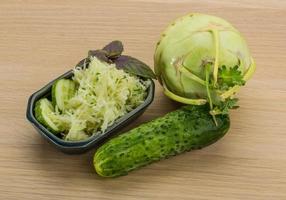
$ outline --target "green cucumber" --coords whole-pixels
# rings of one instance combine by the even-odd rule
[[[57,133],[61,132],[61,128],[55,122],[53,118],[54,118],[54,108],[51,102],[46,98],[41,98],[43,99],[38,100],[35,105],[35,116],[37,120],[53,133]]]
[[[58,107],[61,111],[65,110],[67,108],[68,100],[72,97],[73,97],[76,91],[76,85],[74,81],[69,79],[60,79],[53,84],[52,89],[52,99],[53,105]]]
[[[209,113],[209,107],[205,105],[206,106],[185,106],[162,117],[140,126],[126,133],[112,139],[100,147],[95,154],[93,162],[96,172],[100,175],[106,177],[113,177],[127,174],[129,171],[148,164],[183,152],[202,148],[215,142],[223,136],[228,131],[230,124],[229,115],[220,115],[216,116],[217,126],[215,125],[212,117]]]

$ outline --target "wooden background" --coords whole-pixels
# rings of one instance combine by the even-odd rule
[[[45,1],[41,0],[0,0],[0,128],[1,132],[0,147],[0,200],[21,199],[29,200],[34,199],[66,199],[70,200],[79,199],[123,199],[218,199],[286,199],[286,26],[286,0],[274,0],[264,1],[260,0],[220,1],[204,0],[200,1],[190,0],[141,0],[137,1],[101,0],[62,1],[54,0]],[[221,140],[215,144],[202,150],[188,153],[159,162],[133,172],[126,176],[114,179],[104,179],[96,175],[92,165],[94,150],[82,155],[67,155],[60,152],[42,138],[25,119],[25,112],[27,100],[30,94],[54,78],[73,67],[80,59],[84,57],[89,49],[99,48],[110,41],[116,39],[122,40],[125,45],[126,53],[142,59],[152,67],[154,47],[160,33],[170,21],[189,12],[201,12],[220,16],[232,22],[245,36],[257,64],[257,71],[254,77],[240,93],[240,109],[231,113],[232,126],[228,134]],[[153,103],[143,116],[131,125],[126,130],[174,109],[174,104],[163,95],[161,88],[157,83],[156,97]]]

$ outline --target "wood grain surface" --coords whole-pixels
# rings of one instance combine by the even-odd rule
[[[0,0],[0,128],[1,132],[0,149],[0,200],[13,200],[90,199],[122,200],[131,199],[217,199],[280,199],[286,199],[286,35],[286,0],[272,0],[266,1],[258,0],[222,1],[204,0],[141,0],[137,1],[117,0],[73,0],[69,1],[47,0]],[[258,67],[254,77],[239,94],[241,108],[231,113],[232,128],[225,137],[215,144],[204,149],[183,154],[148,166],[117,179],[104,179],[95,174],[92,164],[92,159],[95,149],[81,155],[67,155],[58,151],[38,134],[25,118],[27,99],[32,93],[59,75],[72,68],[91,49],[101,47],[111,40],[118,39],[124,41],[126,53],[142,59],[152,67],[154,48],[160,33],[170,21],[189,12],[199,12],[217,15],[226,19],[235,25],[245,36]],[[140,118],[125,129],[125,131],[141,123],[155,118],[175,109],[175,104],[163,95],[160,85],[156,83],[156,94],[154,102]]]

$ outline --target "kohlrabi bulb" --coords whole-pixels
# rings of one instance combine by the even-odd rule
[[[161,38],[157,44],[154,59],[155,72],[161,84],[163,85],[165,94],[172,99],[183,103],[199,105],[209,102],[212,113],[223,113],[223,107],[227,100],[233,100],[235,94],[239,89],[251,76],[255,69],[255,65],[250,53],[246,42],[238,30],[233,27],[230,23],[218,17],[202,14],[195,13],[184,16],[176,20],[168,26],[166,30],[162,33]]]

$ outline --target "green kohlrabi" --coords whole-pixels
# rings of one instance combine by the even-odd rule
[[[155,66],[155,72],[160,82],[164,88],[164,92],[167,96],[176,101],[187,104],[201,105],[208,103],[210,106],[210,113],[214,116],[217,114],[226,114],[230,108],[236,108],[237,99],[233,97],[238,91],[252,75],[255,69],[255,65],[245,41],[241,34],[228,22],[218,17],[202,14],[189,14],[176,20],[168,26],[166,30],[162,33],[161,38],[157,45],[154,58]]]

